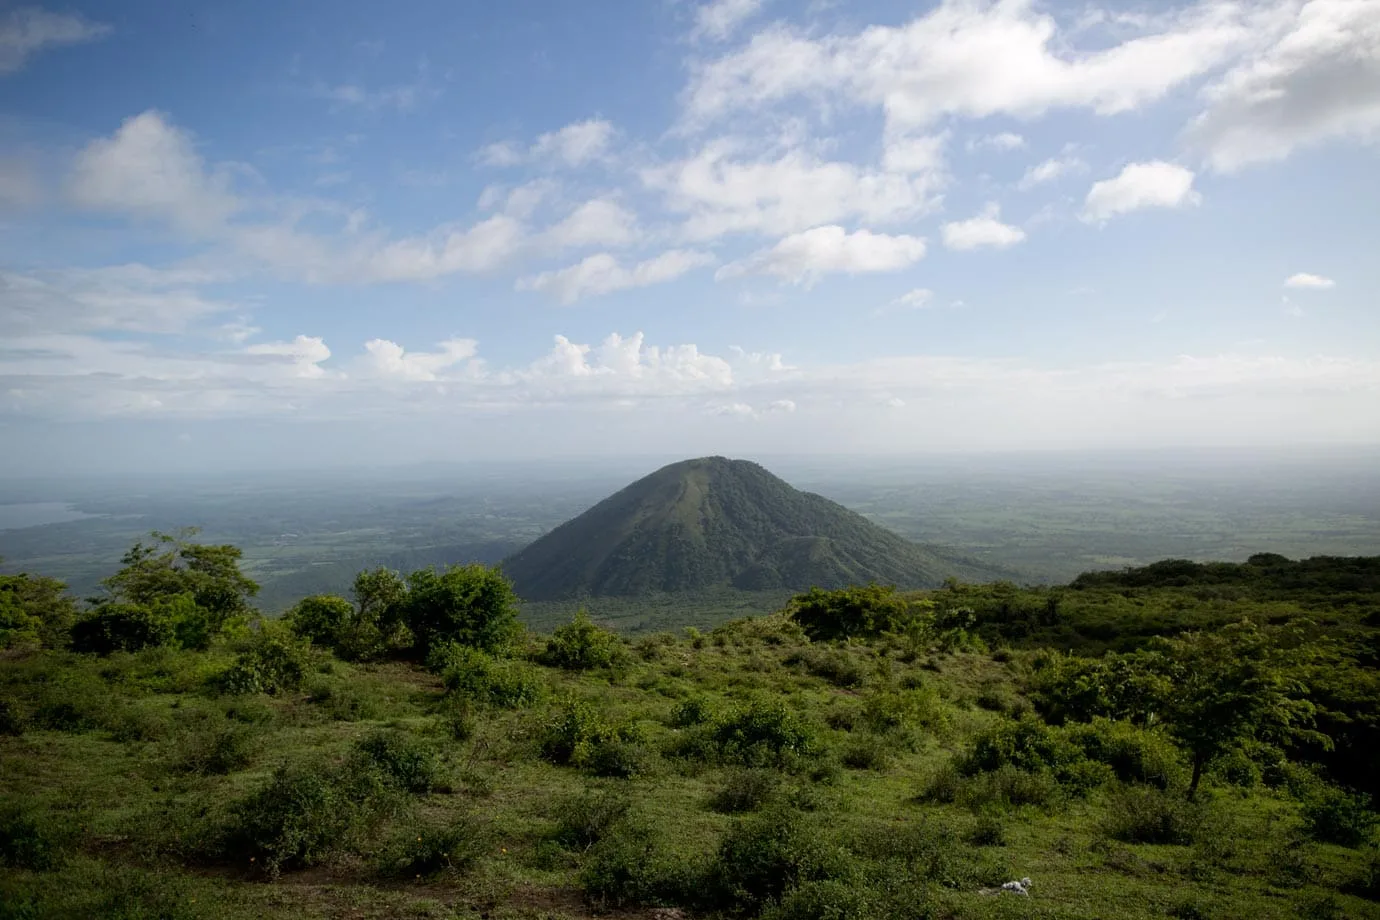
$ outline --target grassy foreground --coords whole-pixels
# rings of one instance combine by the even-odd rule
[[[528,635],[508,660],[462,659],[431,671],[401,660],[352,665],[321,651],[306,651],[298,687],[271,693],[230,693],[224,678],[248,640],[221,639],[202,652],[159,647],[101,657],[30,648],[6,652],[0,671],[0,918],[581,917],[595,914],[769,916],[790,920],[846,920],[857,917],[1263,918],[1380,916],[1380,874],[1363,817],[1359,839],[1320,825],[1295,774],[1270,776],[1230,758],[1214,766],[1194,802],[1185,796],[1186,762],[1159,734],[1102,723],[1060,737],[1085,751],[1052,770],[976,757],[1025,732],[1056,731],[1032,716],[1027,694],[1036,652],[1005,649],[989,654],[977,642],[918,645],[895,636],[838,644],[810,642],[795,623],[780,615],[725,624],[706,634],[660,634],[599,646],[603,635],[586,631],[597,656],[553,655],[543,638]],[[979,890],[1026,875],[1034,881],[1029,898]]]

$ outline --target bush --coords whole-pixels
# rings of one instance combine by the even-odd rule
[[[1129,723],[1099,718],[1089,724],[1072,727],[1068,732],[1070,739],[1092,760],[1108,765],[1121,781],[1143,783],[1166,789],[1185,776],[1180,751],[1168,738],[1159,733],[1140,728]]]
[[[937,692],[929,689],[881,691],[869,695],[864,702],[862,716],[864,724],[872,730],[881,733],[900,733],[923,729],[934,731],[942,729],[948,723],[948,716]]]
[[[709,803],[712,810],[727,814],[755,811],[772,802],[778,795],[781,777],[775,771],[757,768],[737,769],[729,773],[723,786],[712,795]]]
[[[1112,838],[1129,843],[1188,845],[1192,843],[1204,820],[1203,807],[1178,795],[1147,787],[1123,786],[1112,791],[1107,797],[1104,830]]]
[[[429,877],[442,873],[459,873],[469,868],[490,848],[492,835],[488,826],[471,816],[463,816],[446,821],[430,823],[400,831],[395,840],[385,851],[381,864],[382,874],[405,878]]]
[[[309,647],[276,624],[262,623],[249,640],[248,646],[237,658],[233,666],[223,675],[222,685],[226,693],[245,694],[263,693],[272,695],[296,690],[300,687],[310,666]]]
[[[358,769],[377,769],[385,780],[403,791],[414,794],[425,794],[438,787],[443,771],[436,752],[430,745],[406,733],[399,731],[380,731],[356,742],[352,758]]]
[[[77,652],[107,655],[117,651],[136,651],[144,648],[165,645],[175,640],[175,629],[171,621],[148,607],[137,604],[108,602],[102,604],[74,624],[71,634],[72,649]]]
[[[825,846],[818,835],[805,828],[797,816],[787,811],[770,811],[737,824],[720,844],[711,873],[713,894],[717,907],[754,914],[769,904],[780,900],[786,892],[806,882],[838,877],[845,874],[848,859],[842,851]]]
[[[48,871],[59,867],[62,862],[62,848],[58,833],[49,825],[17,805],[8,805],[0,809],[0,867],[38,871]]]
[[[993,815],[984,815],[979,817],[976,823],[968,835],[968,842],[974,846],[982,847],[993,846],[1001,846],[1006,844],[1005,827],[1001,819]]]
[[[258,735],[243,726],[232,725],[209,728],[186,735],[178,741],[179,754],[174,767],[183,772],[204,775],[223,775],[244,769],[251,763],[258,746]]]
[[[867,678],[867,669],[852,656],[843,650],[807,649],[793,653],[785,659],[785,664],[802,666],[809,674],[823,679],[836,686],[843,688],[855,688],[861,686]]]
[[[406,597],[399,602],[401,615],[412,632],[417,651],[424,659],[432,648],[442,643],[451,642],[493,653],[506,651],[519,632],[517,598],[509,581],[496,569],[477,564],[450,567],[440,572],[430,568],[419,570],[408,576]]]
[[[673,905],[687,900],[691,874],[665,841],[661,833],[641,821],[623,820],[608,831],[590,848],[578,881],[591,904],[600,910],[619,909],[642,905]]]
[[[541,659],[544,664],[571,670],[584,670],[613,667],[627,660],[627,651],[616,634],[595,624],[584,609],[580,609],[574,616],[571,622],[556,629],[547,643]]]
[[[0,736],[21,736],[28,726],[28,719],[18,700],[6,697],[0,697]]]
[[[482,703],[505,708],[520,708],[530,706],[540,700],[544,687],[541,677],[533,668],[520,662],[496,658],[480,650],[451,642],[436,646],[428,658],[428,667],[442,675],[442,680],[448,691]]]
[[[550,838],[566,849],[583,851],[591,848],[625,820],[630,812],[630,801],[624,793],[607,790],[597,791],[587,791],[581,795],[561,800],[556,807],[556,830]]]
[[[788,605],[788,613],[812,641],[823,641],[853,637],[873,636],[900,628],[908,617],[909,605],[893,587],[872,584],[830,591],[817,588],[793,598]]]
[[[673,709],[670,722],[671,726],[677,728],[686,728],[712,722],[716,716],[711,703],[707,699],[700,697],[694,697],[681,702]]]
[[[284,620],[293,633],[317,645],[334,649],[339,645],[347,627],[355,618],[355,607],[348,599],[335,595],[316,595],[302,599],[285,614]]]
[[[604,777],[629,778],[646,774],[654,769],[656,761],[655,754],[640,741],[615,737],[600,740],[593,745],[585,765],[595,775]]]
[[[1326,786],[1315,793],[1304,803],[1303,814],[1306,830],[1312,839],[1322,842],[1333,843],[1348,847],[1358,847],[1368,840],[1377,822],[1377,817],[1370,808],[1370,800],[1368,796],[1353,794],[1333,786]]]
[[[781,703],[758,700],[737,709],[713,726],[711,737],[723,760],[752,766],[783,765],[801,756],[809,756],[817,753],[817,738],[812,728]]]
[[[271,876],[277,876],[283,869],[316,865],[335,853],[346,851],[374,829],[380,819],[397,805],[386,780],[377,772],[365,770],[336,770],[319,764],[279,768],[265,786],[236,805],[225,847],[226,854],[242,864],[257,864]]]
[[[839,758],[845,766],[855,769],[884,770],[890,766],[892,759],[891,751],[882,739],[872,733],[852,737],[844,746]]]
[[[602,718],[591,704],[578,701],[570,701],[565,704],[557,715],[546,723],[543,729],[540,742],[541,756],[553,764],[582,766],[588,762],[597,745],[616,739],[617,734]]]
[[[308,702],[319,707],[325,715],[336,721],[355,722],[376,718],[379,709],[377,696],[338,680],[320,679],[307,684]]]

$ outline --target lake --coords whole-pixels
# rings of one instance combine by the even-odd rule
[[[63,523],[101,516],[77,511],[71,503],[55,502],[39,502],[37,503],[22,503],[0,504],[0,531],[18,529],[48,524]]]

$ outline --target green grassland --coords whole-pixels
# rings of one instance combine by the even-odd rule
[[[542,918],[614,916],[864,920],[887,918],[1378,918],[1380,869],[1367,793],[1374,784],[1380,560],[1260,560],[1241,566],[1170,565],[1092,577],[1056,589],[958,585],[898,599],[903,618],[871,635],[811,640],[798,618],[781,613],[619,639],[581,618],[552,635],[521,631],[493,655],[453,645],[422,660],[396,649],[370,661],[346,661],[269,623],[251,631],[228,628],[201,650],[162,645],[98,656],[19,642],[0,656],[0,918]],[[1316,704],[1310,724],[1330,732],[1331,746],[1261,734],[1213,758],[1198,796],[1187,795],[1189,757],[1165,725],[1135,720],[1056,718],[1050,707],[1053,668],[1096,668],[1106,655],[1150,653],[1172,637],[1225,630],[1246,617],[1267,630],[1304,630],[1312,653],[1281,687]],[[1021,876],[1034,880],[1028,897],[981,892]]]

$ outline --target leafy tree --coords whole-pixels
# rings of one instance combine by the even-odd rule
[[[303,599],[290,609],[284,618],[294,633],[320,646],[334,648],[340,643],[343,633],[357,617],[355,607],[347,599],[334,595],[315,595]]]
[[[1247,739],[1298,737],[1329,744],[1327,737],[1310,730],[1315,708],[1304,696],[1305,688],[1295,675],[1302,650],[1286,648],[1252,623],[1244,622],[1213,632],[1190,633],[1166,642],[1165,660],[1170,689],[1163,702],[1163,719],[1168,730],[1189,752],[1192,769],[1189,794],[1195,796],[1205,765]]]
[[[9,647],[25,642],[38,642],[50,647],[65,645],[76,614],[75,601],[66,593],[66,585],[57,579],[18,574],[14,575],[0,575],[0,648]]]
[[[161,612],[142,605],[112,602],[102,604],[75,624],[71,633],[72,648],[79,652],[107,655],[116,651],[137,651],[144,648],[172,643],[176,636],[172,621]]]
[[[871,584],[834,590],[815,588],[792,599],[787,608],[790,615],[804,630],[812,641],[821,641],[872,636],[897,630],[903,626],[909,613],[909,605],[894,587]]]
[[[433,568],[422,569],[408,575],[406,596],[399,605],[405,622],[413,634],[416,651],[424,657],[433,645],[448,641],[496,653],[507,648],[520,629],[517,619],[517,598],[510,584],[497,569],[477,564],[469,564],[438,571]]]

